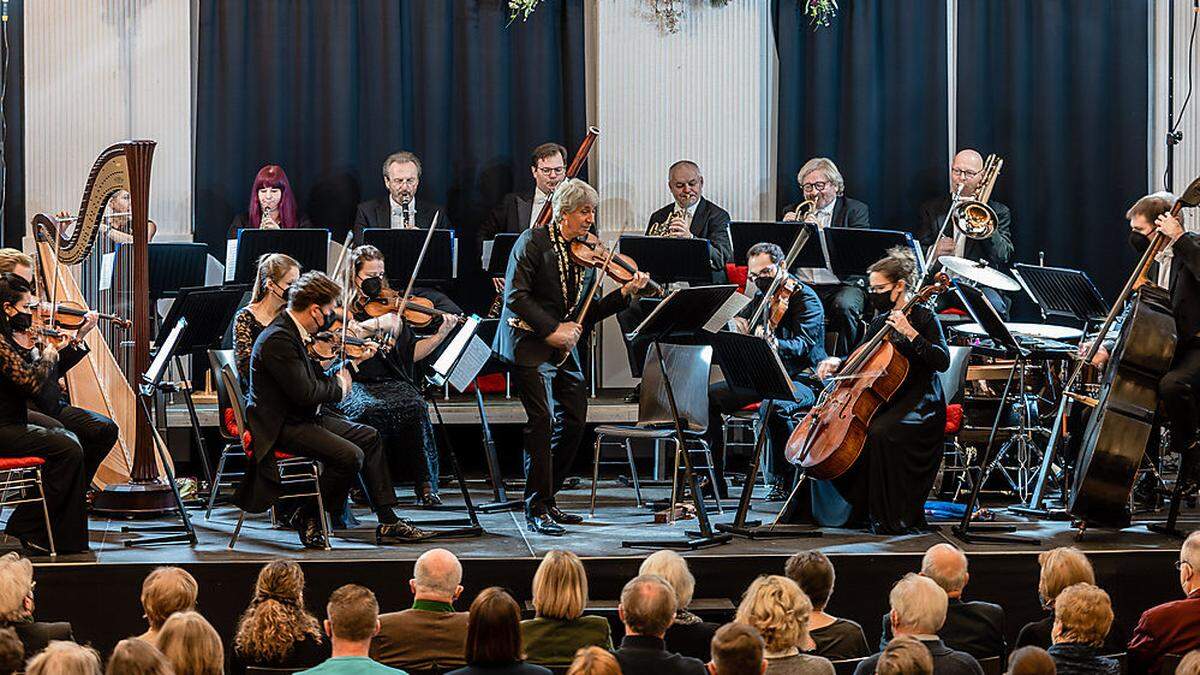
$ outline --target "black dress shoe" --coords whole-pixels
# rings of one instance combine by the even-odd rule
[[[527,525],[529,531],[550,536],[562,536],[566,534],[566,530],[552,519],[548,514],[543,513],[538,515],[526,515]]]
[[[327,550],[329,547],[328,541],[321,527],[320,521],[315,517],[310,517],[305,519],[303,525],[297,529],[300,541],[305,548]]]
[[[564,512],[555,505],[547,506],[547,513],[554,522],[561,524],[568,524],[572,525],[584,523],[584,517],[580,515]]]
[[[395,523],[387,524],[379,524],[376,529],[376,545],[394,542],[399,543],[419,541],[424,539],[429,535],[406,520],[401,520]]]
[[[434,492],[425,492],[427,493],[417,495],[417,503],[423,507],[433,507],[442,505],[443,502],[439,494]]]
[[[772,484],[764,498],[765,501],[785,501],[790,496],[790,492],[781,484]]]

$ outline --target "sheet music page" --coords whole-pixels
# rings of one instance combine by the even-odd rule
[[[238,238],[227,240],[225,260],[225,281],[230,282],[234,279],[237,256],[238,244]]]
[[[728,322],[750,302],[750,298],[741,293],[731,293],[726,300],[702,327],[706,332],[713,333],[717,332],[728,324]]]
[[[329,240],[327,250],[327,255],[326,272],[332,274],[342,253],[345,248],[340,242]],[[342,265],[347,265],[350,261],[346,260]]]
[[[451,278],[456,279],[458,278],[458,239],[452,232],[451,237]]]
[[[111,290],[112,286],[116,256],[115,251],[108,253],[102,255],[99,285],[99,291]]]
[[[494,240],[489,239],[482,242],[482,249],[481,258],[482,268],[486,270],[490,268],[490,261],[494,245]]]
[[[677,291],[672,291],[662,302],[658,303],[650,313],[627,337],[631,340],[635,339],[641,333],[642,329],[652,321],[660,311],[670,303]]]
[[[441,354],[433,365],[434,372],[443,376],[448,376],[459,354],[465,346],[470,337],[474,335],[478,327],[479,317],[471,316],[466,319],[461,326],[457,328],[453,336],[446,345]]]
[[[226,267],[211,254],[206,254],[205,285],[221,285],[226,273]]]
[[[463,351],[448,380],[451,385],[459,392],[463,392],[472,383],[479,372],[487,362],[492,352],[491,347],[476,335],[472,335],[469,343]]]

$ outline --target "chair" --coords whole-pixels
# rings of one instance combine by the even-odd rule
[[[38,457],[1,457],[0,462],[0,476],[3,480],[3,487],[0,491],[0,512],[6,507],[35,502],[41,503],[45,521],[51,558],[55,558],[57,554],[42,479],[42,469],[46,459]]]
[[[958,441],[958,437],[965,422],[962,405],[958,403],[951,403],[964,387],[971,349],[969,346],[949,346],[950,366],[939,375],[947,404],[947,418],[945,430],[945,445],[942,470],[938,475],[938,482],[934,489],[934,493],[941,493],[941,482],[946,475],[959,474],[958,484],[955,489],[954,499],[963,489],[972,468],[967,457]]]
[[[1002,675],[1004,669],[1001,657],[997,656],[977,659],[984,675]]]
[[[627,460],[633,477],[637,502],[641,506],[640,490],[633,458],[631,441],[635,438],[675,444],[675,475],[680,470],[682,450],[699,455],[706,460],[701,467],[693,463],[693,468],[706,469],[715,491],[716,477],[710,450],[703,436],[709,424],[708,385],[712,354],[711,346],[681,345],[662,345],[662,350],[679,414],[685,424],[686,448],[679,447],[666,391],[665,382],[655,349],[651,349],[646,358],[639,400],[638,420],[635,425],[600,425],[596,429],[590,511],[595,514],[596,490],[601,462],[601,443],[606,436],[624,440]],[[715,503],[719,513],[723,513],[719,499]],[[673,489],[678,482],[672,479]],[[672,494],[672,503],[678,495]]]
[[[834,660],[831,662],[834,668],[836,675],[853,675],[858,665],[868,657],[861,657],[863,658],[852,659]]]
[[[293,499],[316,496],[319,518],[326,543],[325,549],[330,551],[330,528],[320,489],[320,480],[321,468],[317,461],[306,458],[293,456],[274,448],[281,480],[285,493],[280,499]],[[221,369],[222,382],[233,410],[238,436],[243,442],[244,453],[251,459],[250,436],[245,421],[245,401],[235,369],[226,363]],[[239,509],[239,518],[227,548],[233,549],[239,536],[246,515],[245,511]],[[286,492],[294,488],[296,492]]]
[[[225,472],[229,459],[244,459],[245,455],[240,437],[237,432],[236,424],[233,419],[233,407],[230,401],[228,392],[222,382],[222,370],[226,365],[236,370],[235,352],[229,349],[208,350],[209,360],[212,377],[216,389],[218,405],[218,428],[222,438],[225,442],[210,489],[204,519],[209,519],[217,497],[222,487],[234,487],[245,472],[233,471]]]
[[[1183,655],[1175,654],[1166,654],[1161,658],[1159,670],[1160,675],[1174,675],[1183,658]]]

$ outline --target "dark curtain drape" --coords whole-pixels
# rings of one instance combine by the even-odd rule
[[[1123,215],[1130,204],[1147,191],[1147,89],[1149,82],[1147,31],[1149,4],[1141,0],[973,0],[959,2],[957,126],[959,145],[1001,155],[1006,161],[993,196],[1011,207],[1017,261],[1037,262],[1039,252],[1045,252],[1046,264],[1087,270],[1110,301],[1132,268],[1135,256],[1126,242],[1128,231]]]
[[[814,31],[797,0],[774,0],[775,33],[779,64],[778,161],[778,207],[800,200],[796,174],[806,160],[819,155],[831,158],[845,176],[846,195],[869,203],[873,226],[894,229],[914,229],[919,201],[945,184],[947,127],[945,0],[841,0],[839,13],[830,26]]]
[[[23,0],[13,0],[7,3],[9,20],[3,26],[4,35],[0,43],[0,57],[6,65],[3,119],[4,131],[2,140],[4,157],[3,180],[4,195],[2,217],[4,222],[0,232],[0,243],[8,247],[20,247],[25,231],[24,162],[23,70]]]
[[[585,132],[585,93],[583,4],[572,0],[545,0],[527,23],[508,24],[506,1],[496,0],[421,1],[417,0],[261,0],[242,2],[202,1],[200,10],[195,173],[196,239],[210,244],[223,257],[225,234],[233,216],[247,209],[253,176],[262,165],[274,163],[285,168],[302,210],[316,223],[344,237],[359,201],[385,195],[380,169],[385,156],[401,148],[415,151],[424,161],[419,196],[443,204],[459,236],[461,275],[471,275],[478,266],[474,234],[485,213],[508,191],[532,186],[528,155],[536,144],[553,140],[573,148]]]

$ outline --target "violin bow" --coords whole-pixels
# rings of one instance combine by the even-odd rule
[[[400,302],[397,311],[396,319],[391,328],[389,342],[393,344],[398,338],[400,325],[403,320],[403,315],[408,305],[415,282],[423,263],[434,232],[437,227],[440,217],[440,209],[435,214],[428,230]]]

